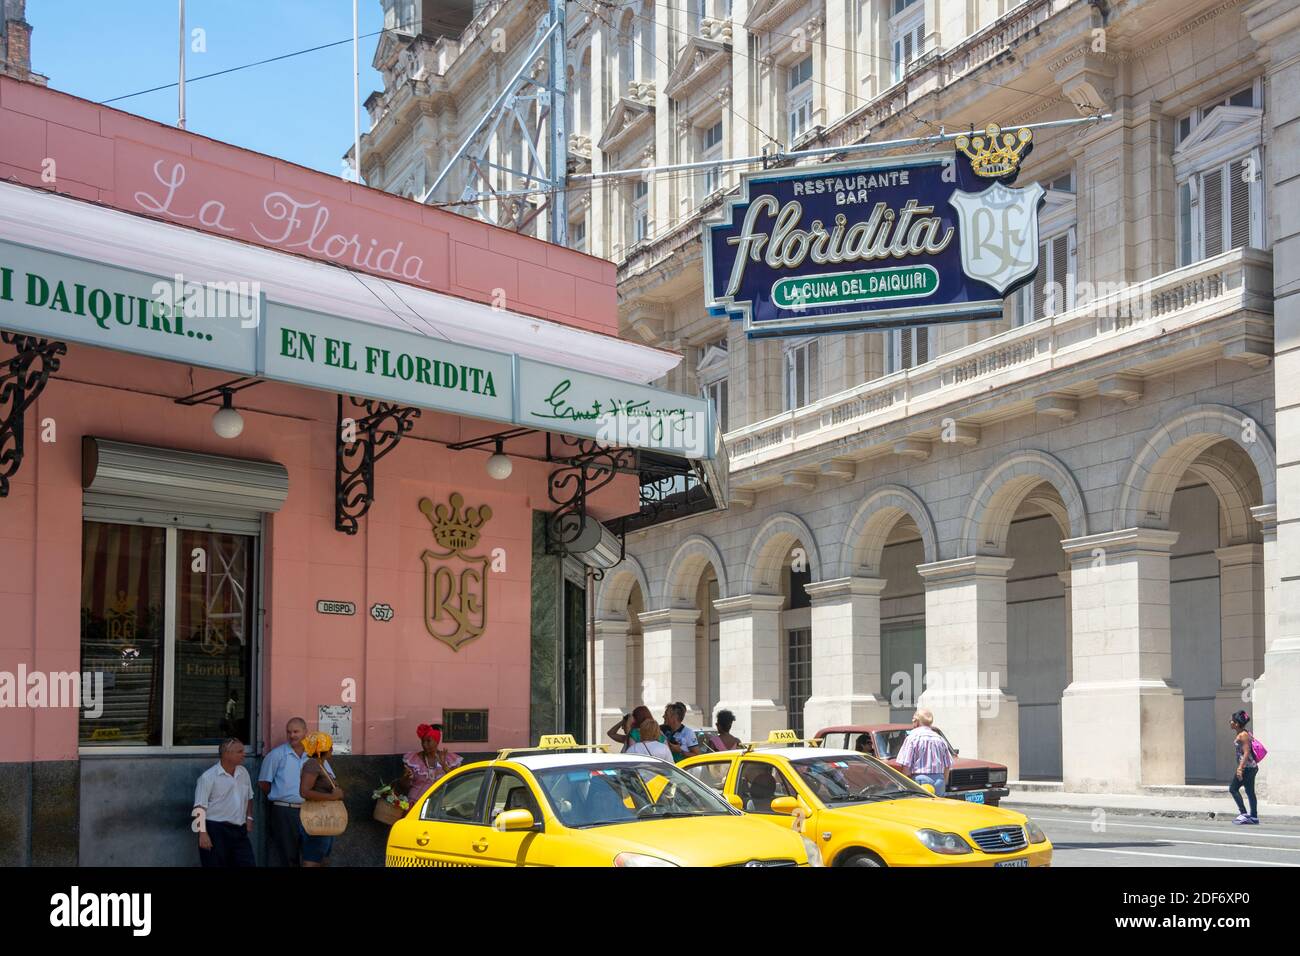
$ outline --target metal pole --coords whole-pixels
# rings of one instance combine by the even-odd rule
[[[420,202],[428,202],[461,158],[474,139],[491,118],[513,92],[525,72],[531,68],[536,58],[545,47],[557,28],[557,21],[552,21],[548,28],[538,39],[513,76],[503,88],[491,106],[446,164],[433,183],[420,198]]]
[[[354,88],[353,113],[354,125],[354,178],[357,183],[361,183],[361,161],[359,115],[360,110],[359,87],[359,39],[358,0],[353,0],[353,54]]]
[[[936,134],[930,136],[853,144],[755,156],[694,162],[576,174],[568,178],[575,180],[591,180],[631,176],[639,177],[658,173],[727,166],[840,154],[882,150],[919,145],[935,145],[973,134],[967,131]],[[1107,113],[1091,116],[1004,127],[1010,131],[1023,128],[1033,130],[1098,123],[1113,118],[1113,114]]]
[[[178,37],[179,61],[178,106],[178,128],[185,129],[186,125],[185,106],[185,87],[186,35],[185,12],[185,0],[179,0],[179,33]]]
[[[568,141],[567,118],[567,47],[566,0],[550,0],[550,17],[555,28],[551,35],[550,65],[551,93],[549,165],[550,169],[549,225],[550,241],[554,244],[567,247],[568,235],[567,153]]]

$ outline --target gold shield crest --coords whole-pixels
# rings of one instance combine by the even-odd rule
[[[464,497],[458,492],[451,495],[448,504],[434,505],[430,499],[420,499],[419,507],[429,521],[438,549],[426,549],[421,556],[425,568],[424,613],[426,628],[430,635],[456,650],[482,634],[486,626],[488,556],[467,554],[478,542],[484,525],[493,515],[490,506],[464,508]]]

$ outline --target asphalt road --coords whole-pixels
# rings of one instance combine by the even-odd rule
[[[1080,867],[1300,867],[1300,823],[1269,824],[1266,818],[1260,826],[1235,826],[1229,819],[1215,820],[1128,815],[1096,810],[1067,810],[1019,807],[1041,826],[1054,845],[1053,866]]]

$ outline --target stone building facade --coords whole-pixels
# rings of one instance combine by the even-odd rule
[[[635,702],[685,701],[699,723],[729,708],[742,736],[906,717],[920,692],[962,754],[1006,762],[1012,779],[1062,781],[1067,790],[1123,792],[1228,779],[1227,715],[1244,706],[1274,748],[1260,778],[1270,799],[1300,802],[1300,757],[1282,742],[1300,739],[1300,620],[1288,599],[1300,576],[1300,498],[1295,401],[1300,245],[1286,211],[1300,207],[1300,3],[1295,0],[1023,0],[654,0],[615,2],[570,3],[571,171],[594,173],[824,147],[1110,113],[1103,123],[1041,130],[1020,177],[1049,187],[1040,222],[1040,278],[1009,300],[1003,319],[925,329],[755,341],[703,308],[700,222],[716,215],[743,166],[609,178],[570,191],[571,244],[618,263],[622,334],[687,355],[664,385],[712,396],[726,425],[731,507],[631,534],[626,564],[607,575],[598,601],[594,660],[600,721],[612,723]],[[362,169],[387,189],[432,180],[516,49],[527,48],[541,3],[485,3],[463,35],[426,66],[429,94],[409,79],[375,95]],[[506,28],[507,52],[492,54],[485,38]]]

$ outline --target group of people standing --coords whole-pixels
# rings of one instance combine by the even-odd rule
[[[270,864],[277,867],[318,867],[327,865],[336,837],[308,834],[300,819],[302,807],[309,801],[343,801],[345,797],[330,761],[334,741],[327,732],[309,732],[305,719],[294,716],[285,727],[285,741],[267,753],[259,772],[259,786],[267,802]],[[196,786],[193,815],[201,821],[197,824],[200,861],[203,867],[251,867],[256,865],[250,836],[254,831],[254,793],[248,772],[244,767],[245,745],[232,736],[220,744],[218,762],[200,775]],[[440,724],[420,724],[416,730],[421,748],[403,755],[403,774],[394,789],[405,792],[414,804],[439,778],[462,763],[462,757],[441,748],[442,729]]]
[[[702,752],[701,736],[711,752],[739,748],[742,742],[730,733],[735,717],[729,710],[720,710],[715,721],[716,732],[697,731],[684,724],[687,708],[683,702],[674,702],[665,706],[662,722],[657,722],[648,707],[640,704],[607,731],[607,735],[622,746],[622,753],[646,755],[675,763]]]

